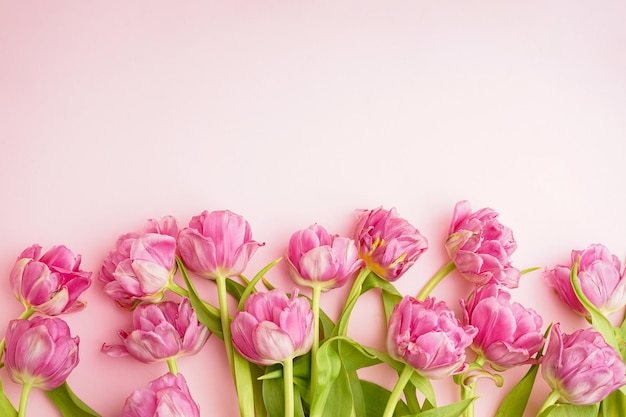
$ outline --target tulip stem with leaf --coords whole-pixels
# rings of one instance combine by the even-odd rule
[[[355,280],[348,295],[343,309],[334,332],[335,335],[344,336],[347,334],[348,325],[351,314],[361,293],[364,281],[371,272],[369,268],[365,267],[360,271]]]
[[[442,267],[433,275],[416,296],[417,300],[423,301],[446,276],[451,272],[456,269],[456,264],[452,261]]]
[[[392,417],[395,410],[397,404],[402,394],[404,389],[414,372],[415,372],[412,366],[406,364],[402,370],[396,383],[391,393],[387,403],[384,410],[383,417]]]

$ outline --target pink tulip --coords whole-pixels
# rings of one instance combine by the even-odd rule
[[[467,280],[478,285],[484,285],[492,282],[511,288],[517,288],[521,271],[511,266],[510,258],[517,246],[511,230],[500,223],[497,219],[498,213],[489,208],[484,208],[472,214],[469,202],[461,201],[456,204],[447,240],[445,245],[448,253],[459,271]]]
[[[98,279],[105,284],[105,292],[121,306],[125,308],[131,308],[138,302],[158,302],[163,299],[165,290],[171,283],[176,270],[176,241],[174,237],[165,234],[149,233],[142,235],[131,233],[119,236],[116,246],[105,259]]]
[[[329,234],[322,226],[313,225],[308,228],[295,233],[290,237],[288,259],[291,267],[292,277],[297,284],[308,287],[319,285],[324,290],[341,287],[365,264],[359,257],[355,242],[351,239]]]
[[[281,290],[275,289],[268,292],[252,294],[245,302],[244,311],[237,312],[231,324],[232,338],[234,346],[240,354],[252,362],[262,365],[269,365],[283,362],[288,359],[305,354],[310,350],[313,342],[313,334],[314,318],[309,302],[304,298],[297,296],[297,289],[290,298]]]
[[[406,220],[398,216],[395,209],[387,210],[379,208],[373,210],[362,210],[357,223],[356,239],[360,255],[375,274],[391,282],[401,277],[415,262],[428,247],[427,239],[413,226]]]
[[[76,255],[64,246],[55,246],[42,255],[40,245],[34,245],[22,251],[10,274],[10,284],[18,300],[28,308],[45,315],[52,316],[67,312],[82,310],[86,305],[77,299],[91,284],[91,272],[80,271],[81,255]]]
[[[427,297],[425,301],[421,302],[410,296],[405,296],[395,308],[390,316],[387,337],[387,349],[392,357],[405,362],[414,368],[423,376],[433,379],[441,379],[463,371],[468,367],[465,351],[478,331],[471,325],[462,325],[443,301],[436,302],[433,298]]]
[[[159,220],[153,219],[148,220],[144,229],[144,233],[155,233],[172,236],[172,237],[176,238],[179,232],[179,229],[177,221],[173,216],[166,216]]]
[[[69,326],[61,318],[50,318],[36,317],[30,320],[19,319],[11,321],[7,330],[4,362],[11,379],[15,382],[21,384],[28,384],[47,391],[59,387],[77,365],[79,361],[79,336],[71,338]]]
[[[563,265],[558,265],[553,268],[544,270],[544,276],[549,286],[553,287],[563,302],[578,314],[587,315],[587,311],[578,299],[571,284],[570,278],[571,270],[575,261],[579,258],[578,277],[582,291],[592,304],[605,314],[609,314],[623,308],[626,304],[626,275],[622,269],[619,259],[614,255],[610,253],[609,249],[600,244],[593,244],[582,251],[573,250],[571,254],[571,264],[567,266]]]
[[[175,375],[171,373],[170,373],[150,382],[147,389],[140,389],[133,392],[126,400],[122,411],[119,417],[200,417],[199,407],[192,397],[185,379],[182,374]]]
[[[179,233],[178,240],[179,254],[185,266],[194,273],[209,279],[215,279],[219,277],[230,277],[238,275],[244,272],[248,262],[261,244],[251,239],[251,230],[247,221],[242,217],[229,211],[205,211],[199,215],[192,218],[188,226]]]
[[[495,284],[489,284],[476,289],[467,302],[461,301],[464,311],[464,323],[474,325],[478,330],[471,347],[480,355],[490,362],[493,368],[500,370],[523,364],[528,363],[541,347],[544,341],[543,332],[541,331],[542,319],[533,309],[528,309],[516,302],[511,302],[510,294]]]
[[[139,306],[133,312],[133,321],[134,329],[129,333],[119,330],[118,335],[124,344],[112,346],[105,344],[101,347],[103,352],[115,357],[125,356],[129,354],[141,362],[148,363],[162,361],[187,355],[194,355],[201,349],[209,336],[208,328],[198,322],[196,314],[187,298],[183,298],[180,304],[168,301],[157,304]]]
[[[617,352],[607,344],[601,334],[591,328],[579,330],[570,335],[561,333],[559,323],[552,327],[548,344],[542,359],[542,374],[549,386],[560,394],[562,400],[569,403],[581,405],[589,405],[597,403],[605,398],[612,392],[626,384],[626,366]]]

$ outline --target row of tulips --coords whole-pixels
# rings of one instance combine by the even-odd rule
[[[200,410],[176,364],[177,357],[199,353],[211,333],[223,340],[242,417],[269,416],[376,416],[473,416],[477,378],[489,378],[500,387],[504,371],[513,367],[528,366],[527,373],[504,399],[496,415],[522,417],[539,370],[552,391],[539,412],[542,417],[575,411],[581,416],[621,416],[626,405],[625,326],[612,327],[607,315],[623,310],[626,303],[626,277],[619,259],[599,243],[571,253],[571,264],[543,269],[546,282],[573,311],[586,317],[591,326],[566,335],[557,323],[545,327],[542,318],[532,309],[512,301],[511,293],[524,273],[512,265],[511,257],[517,246],[511,230],[499,222],[498,213],[488,207],[474,212],[466,200],[456,204],[445,246],[451,259],[414,296],[400,294],[392,283],[403,276],[428,248],[427,238],[393,209],[360,210],[353,237],[336,236],[316,224],[292,234],[286,259],[296,288],[290,294],[273,286],[267,277],[276,260],[249,279],[243,275],[252,256],[263,244],[253,240],[248,221],[229,211],[202,212],[181,229],[173,216],[148,222],[143,232],[123,234],[104,261],[98,277],[105,291],[121,308],[132,311],[133,329],[119,331],[120,345],[103,344],[102,353],[115,357],[129,355],[144,363],[166,362],[167,373],[132,393],[121,407],[120,416],[200,416]],[[79,297],[91,284],[91,273],[80,270],[80,257],[61,245],[43,254],[36,244],[20,255],[10,275],[11,288],[26,309],[20,318],[10,322],[0,351],[11,380],[24,386],[17,409],[0,392],[0,409],[2,416],[25,416],[29,392],[34,387],[44,390],[65,416],[99,416],[73,393],[65,380],[78,363],[79,340],[58,315],[85,308]],[[361,294],[373,290],[380,294],[388,326],[385,352],[361,344],[348,336],[349,318]],[[457,317],[447,303],[429,295],[440,281],[453,271],[473,284],[473,290],[461,303],[463,317]],[[359,376],[358,369],[383,363],[397,371],[399,379],[391,391]],[[351,287],[339,316],[333,320],[320,307],[321,294],[350,283]],[[430,380],[452,377],[460,388],[460,401],[439,406]],[[215,282],[218,306],[211,305],[202,298],[193,283],[200,277]],[[233,298],[238,308],[228,309]],[[304,287],[311,297],[300,294]]]

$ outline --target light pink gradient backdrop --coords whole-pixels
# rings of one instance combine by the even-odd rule
[[[17,255],[29,244],[64,244],[83,255],[85,268],[96,272],[119,234],[140,229],[145,219],[172,214],[183,224],[204,209],[231,209],[250,220],[255,238],[266,243],[249,267],[250,274],[285,252],[289,234],[316,221],[336,233],[351,233],[355,208],[395,207],[430,239],[431,249],[397,285],[404,294],[413,294],[446,259],[442,245],[455,201],[468,198],[474,207],[490,206],[501,212],[501,220],[513,229],[519,245],[513,261],[520,268],[567,262],[570,250],[599,241],[623,258],[626,253],[626,200],[624,196],[624,160],[626,150],[626,3],[619,1],[494,2],[314,2],[272,1],[266,2],[0,1],[0,273],[5,279],[0,295],[0,327],[22,312],[8,288],[8,274]],[[105,297],[97,281],[85,296],[90,306],[84,312],[65,317],[81,340],[81,363],[68,380],[79,396],[104,416],[115,416],[128,394],[165,372],[164,366],[139,364],[131,359],[112,359],[98,352],[103,342],[116,342],[116,330],[129,327],[129,316]],[[236,403],[221,344],[215,337],[198,356],[179,361],[204,416],[236,416]],[[526,275],[512,297],[571,331],[586,324],[566,310],[543,283],[539,272]],[[368,294],[358,305],[349,333],[358,341],[382,347],[383,323],[370,324],[379,311],[376,296]],[[492,415],[502,395],[524,371],[506,372],[506,389],[496,391],[488,381],[478,384],[477,416]],[[434,292],[459,311],[457,300],[470,288],[454,274]],[[40,391],[32,394],[28,416],[55,415]],[[440,404],[458,399],[456,387],[446,382],[436,383]],[[324,297],[322,306],[335,316],[346,288]],[[534,415],[546,394],[545,383],[538,381],[527,415]],[[395,375],[381,368],[365,373],[385,386],[392,387]],[[280,286],[290,287],[284,264],[270,274]],[[17,403],[19,388],[0,370],[9,397]],[[199,284],[209,294],[211,286]]]

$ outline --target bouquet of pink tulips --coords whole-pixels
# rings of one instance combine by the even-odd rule
[[[291,235],[286,258],[294,285],[288,292],[273,286],[268,276],[279,258],[248,279],[244,274],[250,259],[263,244],[254,241],[247,220],[229,211],[202,212],[181,229],[173,217],[148,221],[143,232],[122,235],[103,263],[99,276],[102,290],[133,317],[133,328],[119,331],[120,345],[103,344],[102,353],[115,357],[130,355],[143,363],[166,362],[169,372],[132,392],[120,407],[119,417],[196,417],[202,414],[175,362],[179,357],[200,352],[211,333],[223,341],[242,417],[418,417],[474,416],[474,403],[481,400],[475,381],[485,377],[502,387],[503,372],[514,367],[527,367],[525,375],[504,398],[495,416],[522,417],[539,371],[551,389],[538,416],[623,416],[626,411],[626,322],[615,328],[606,317],[626,307],[626,280],[623,265],[605,246],[597,244],[571,252],[571,264],[542,269],[546,282],[575,313],[585,316],[590,326],[566,335],[557,323],[546,324],[534,310],[510,299],[522,275],[537,269],[519,270],[510,263],[517,245],[511,230],[499,222],[497,213],[488,207],[474,212],[464,200],[455,206],[445,246],[451,260],[411,295],[401,294],[394,285],[428,248],[427,238],[394,210],[379,209],[359,211],[353,237],[336,236],[317,223]],[[23,251],[10,274],[10,285],[26,311],[9,323],[0,348],[1,359],[12,381],[24,387],[17,407],[0,391],[0,416],[25,416],[31,388],[43,389],[64,416],[99,416],[69,388],[66,379],[79,362],[79,339],[58,316],[85,308],[79,297],[90,285],[91,273],[80,270],[81,257],[60,245],[44,253],[37,244]],[[370,290],[380,295],[387,326],[385,352],[360,343],[348,335],[350,316],[361,295]],[[453,271],[473,284],[473,291],[460,301],[462,317],[457,317],[448,304],[429,295],[438,283]],[[319,307],[322,294],[344,285],[351,285],[339,317],[330,317]],[[359,376],[359,369],[381,364],[397,371],[397,381],[391,390]],[[439,404],[431,380],[452,378],[459,388],[458,402]],[[218,305],[209,304],[193,285],[201,278],[215,283]]]

